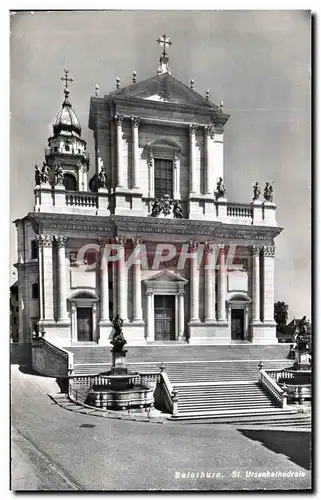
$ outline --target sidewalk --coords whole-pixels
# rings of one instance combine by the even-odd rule
[[[43,473],[40,470],[22,450],[14,440],[14,434],[12,434],[11,455],[11,490],[16,491],[40,491],[57,490],[49,480],[45,478]]]

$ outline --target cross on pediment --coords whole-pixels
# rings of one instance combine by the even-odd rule
[[[160,36],[157,40],[157,41],[162,48],[163,46],[163,55],[166,56],[166,49],[170,47],[172,44],[172,43],[169,37],[164,33],[164,34]]]

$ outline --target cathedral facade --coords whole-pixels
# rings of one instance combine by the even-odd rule
[[[262,194],[259,184],[253,185],[253,199],[247,204],[232,202],[227,199],[228,187],[224,185],[224,129],[229,118],[222,105],[211,102],[208,91],[204,97],[195,92],[193,80],[188,86],[171,76],[168,53],[170,40],[163,34],[159,39],[162,51],[156,76],[138,83],[135,71],[130,85],[121,88],[117,78],[115,91],[101,97],[98,86],[90,100],[89,125],[94,137],[95,157],[92,166],[81,132],[81,126],[71,103],[69,85],[72,80],[66,70],[64,78],[64,99],[55,121],[42,167],[35,166],[34,210],[16,222],[18,250],[19,343],[29,343],[35,330],[45,333],[45,338],[56,345],[92,344],[109,345],[112,331],[112,320],[118,313],[123,321],[123,333],[129,345],[154,344],[158,342],[188,342],[192,344],[220,344],[241,343],[272,344],[277,342],[274,318],[274,272],[275,238],[281,231],[276,222],[272,186],[267,183]],[[94,167],[93,175],[89,175],[90,167]]]

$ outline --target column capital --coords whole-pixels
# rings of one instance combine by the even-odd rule
[[[225,247],[222,247],[218,246],[218,251],[219,255],[227,255],[228,251]]]
[[[120,115],[117,115],[117,113],[114,117],[115,121],[117,126],[122,126],[123,124],[124,116]]]
[[[55,240],[57,244],[58,248],[65,248],[67,244],[68,238],[65,236],[61,235],[57,235],[56,237],[55,235]]]
[[[142,238],[136,237],[132,237],[127,240],[133,247],[136,247],[142,244],[143,244],[144,240]]]
[[[204,250],[205,252],[213,254],[218,249],[218,245],[216,243],[210,242],[205,242]]]
[[[150,168],[151,167],[153,166],[153,162],[154,158],[153,150],[150,146],[148,149],[148,155],[147,162]]]
[[[266,245],[262,247],[262,252],[263,256],[268,257],[274,257],[275,255],[275,246],[273,245]]]
[[[195,134],[196,131],[199,126],[197,123],[192,123],[188,124],[188,129],[190,134]]]
[[[145,292],[145,295],[150,296],[154,295],[153,294],[153,291],[151,289],[147,289]]]
[[[214,138],[215,132],[214,126],[212,125],[205,125],[204,127],[204,131],[206,136],[212,138]]]
[[[36,240],[39,247],[52,247],[53,243],[53,235],[44,234],[40,234],[36,236]]]
[[[194,240],[190,240],[189,243],[188,251],[189,250],[191,252],[195,252],[197,251],[199,246],[199,242]]]
[[[261,249],[262,247],[258,245],[253,245],[251,249],[252,255],[253,256],[255,256],[260,255]]]
[[[179,290],[177,294],[179,296],[185,296],[186,293],[185,290]]]
[[[117,244],[123,246],[125,246],[125,244],[127,240],[127,239],[121,236],[115,236],[114,241]]]
[[[71,309],[74,314],[76,311],[76,307],[75,303],[72,303],[71,305]]]
[[[138,128],[140,123],[140,117],[138,117],[132,116],[131,119],[132,127],[134,128]]]

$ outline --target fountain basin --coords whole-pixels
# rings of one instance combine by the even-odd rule
[[[86,404],[98,408],[116,410],[144,410],[145,408],[152,407],[154,402],[154,396],[153,398],[154,389],[143,385],[136,384],[126,389],[121,390],[112,388],[109,386],[95,386],[92,391],[87,395]]]

